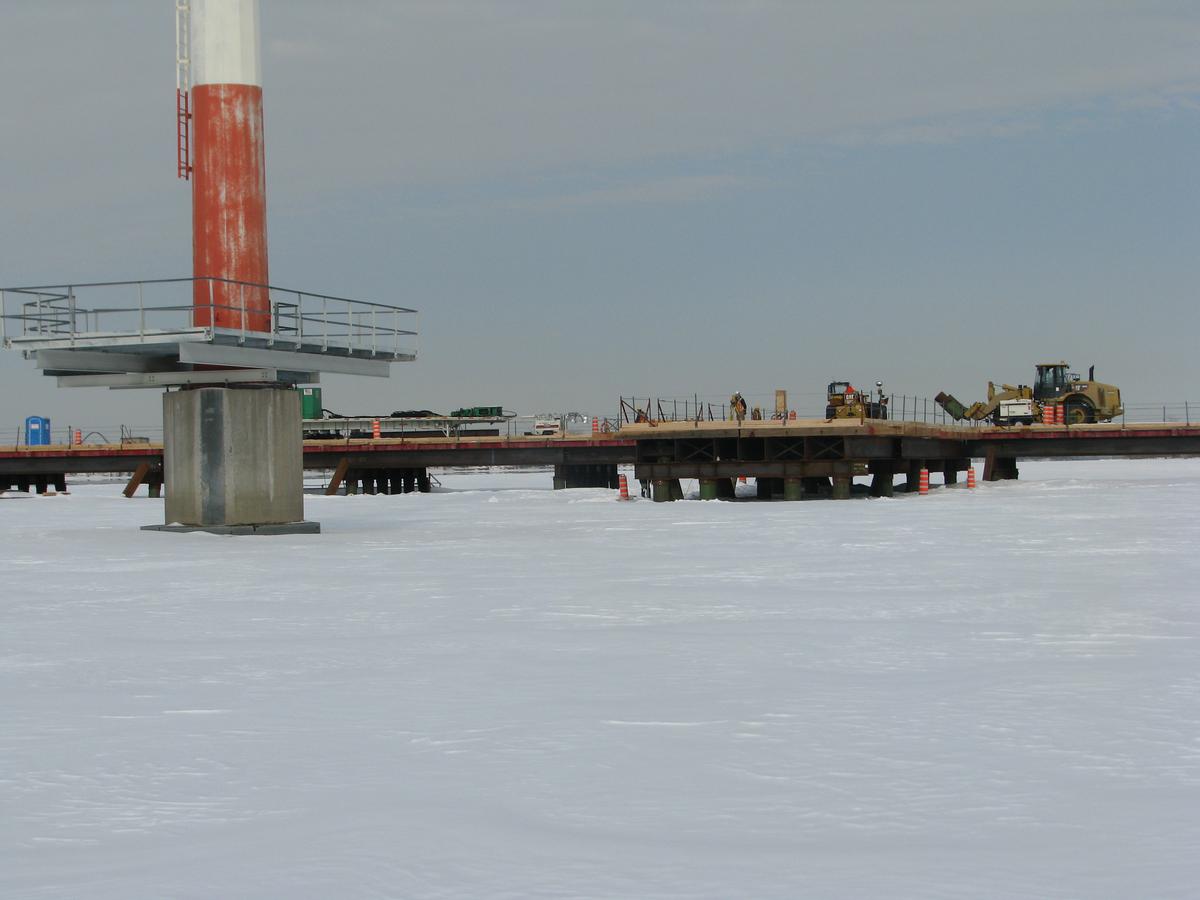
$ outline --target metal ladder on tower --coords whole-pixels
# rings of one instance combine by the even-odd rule
[[[192,117],[190,106],[190,0],[176,0],[177,86],[177,177],[189,181],[192,168],[190,161],[190,124]]]

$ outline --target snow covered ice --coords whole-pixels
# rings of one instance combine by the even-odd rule
[[[1200,460],[1023,462],[1020,481],[871,501],[618,503],[612,490],[551,491],[549,473],[443,474],[444,491],[429,495],[306,497],[306,515],[324,526],[321,536],[245,537],[143,533],[136,526],[162,521],[161,500],[121,498],[118,484],[75,484],[70,497],[0,497],[0,896],[16,898],[749,897],[1193,897],[1200,888]]]

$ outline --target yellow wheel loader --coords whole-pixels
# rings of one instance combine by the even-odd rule
[[[968,408],[948,393],[941,392],[934,398],[955,420],[990,420],[996,425],[1030,424],[1041,421],[1045,407],[1061,404],[1064,410],[1064,420],[1068,425],[1110,421],[1123,413],[1119,387],[1094,380],[1094,366],[1090,367],[1087,380],[1069,371],[1069,363],[1061,362],[1037,364],[1034,386],[1002,384],[999,389],[989,381],[987,402],[976,402]]]

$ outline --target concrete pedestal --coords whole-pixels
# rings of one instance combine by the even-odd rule
[[[296,389],[205,387],[165,393],[163,403],[164,441],[164,473],[166,485],[165,526],[146,526],[153,530],[206,530],[228,534],[311,533],[320,529],[318,524],[303,521],[303,472],[300,397]]]

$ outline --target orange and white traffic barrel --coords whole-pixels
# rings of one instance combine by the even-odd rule
[[[619,478],[619,499],[625,501],[630,499],[628,488],[628,481],[626,475],[620,473]]]
[[[929,483],[929,472],[927,468],[923,468],[920,470],[919,481],[919,494],[924,495],[929,493],[930,486]]]
[[[379,419],[374,419],[372,423],[372,433],[373,439],[379,440],[381,436],[381,425]]]
[[[976,488],[976,477],[974,467],[970,466],[967,471],[967,485],[968,489],[972,489]]]

